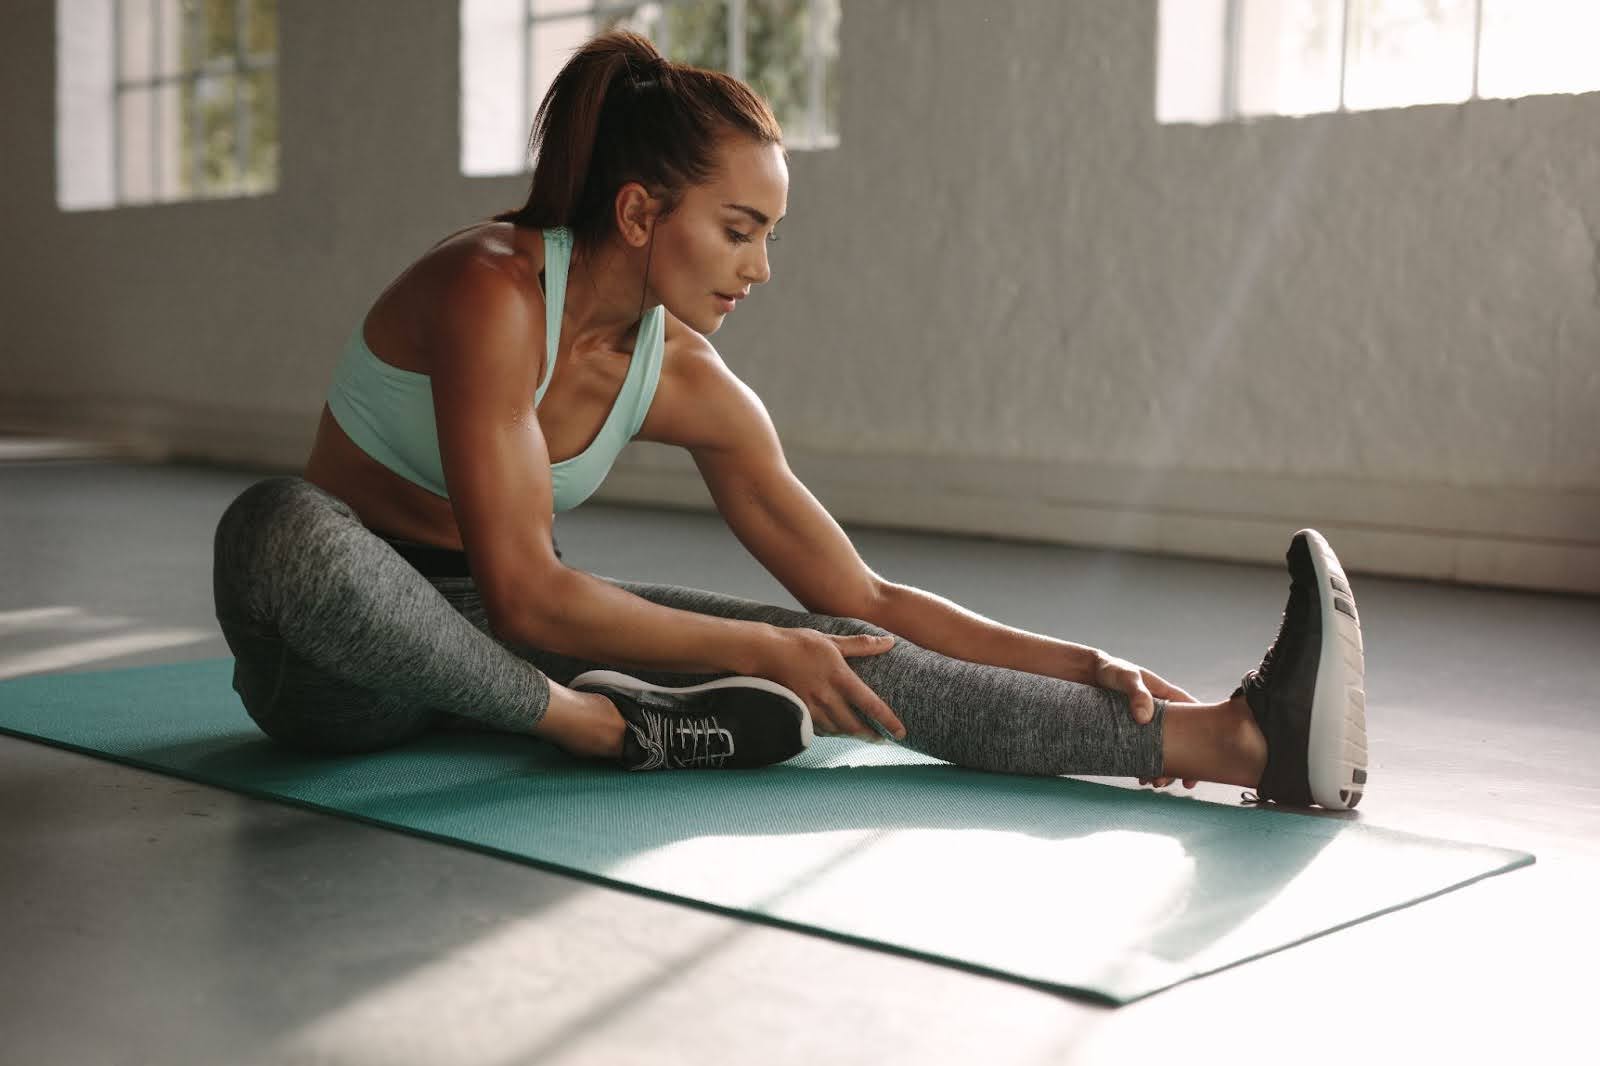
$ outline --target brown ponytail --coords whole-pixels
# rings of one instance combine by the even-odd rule
[[[527,228],[570,227],[578,248],[594,248],[610,234],[615,193],[624,184],[634,180],[667,200],[661,218],[678,208],[685,188],[710,180],[715,170],[718,137],[727,132],[740,133],[761,144],[782,144],[781,128],[768,104],[744,83],[724,73],[665,60],[647,38],[623,29],[596,35],[576,51],[555,77],[536,112],[528,150],[536,162],[528,199],[522,207],[492,216]]]

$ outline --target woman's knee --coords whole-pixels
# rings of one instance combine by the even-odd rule
[[[243,490],[227,507],[218,521],[214,539],[217,546],[263,545],[272,539],[272,535],[286,525],[299,523],[309,514],[319,511],[343,521],[360,521],[348,504],[317,486],[298,476],[277,476],[258,481]]]
[[[307,547],[328,540],[318,524],[360,525],[359,517],[348,504],[298,476],[281,476],[259,480],[242,491],[226,508],[217,523],[213,543],[213,576],[214,598],[219,618],[229,616],[267,622],[276,617],[274,585],[298,562],[308,562]]]

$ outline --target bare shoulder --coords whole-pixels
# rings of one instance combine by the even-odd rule
[[[430,369],[441,369],[440,360],[451,358],[460,350],[463,340],[489,337],[504,354],[533,362],[532,371],[541,371],[544,352],[537,324],[543,321],[545,307],[536,277],[543,264],[542,248],[519,249],[492,225],[475,230],[459,232],[432,247],[419,262],[426,271],[426,296],[410,301],[417,317],[418,340]]]
[[[747,417],[762,404],[753,391],[729,369],[709,339],[665,310],[664,361],[657,389],[638,435],[640,439],[696,450],[715,450],[725,447],[738,437]]]
[[[509,282],[517,291],[538,293],[537,277],[544,265],[543,247],[537,240],[521,246],[509,236],[510,224],[491,223],[458,231],[430,248],[423,257],[435,279],[448,288],[463,288],[469,292],[476,286],[503,287],[498,283]]]

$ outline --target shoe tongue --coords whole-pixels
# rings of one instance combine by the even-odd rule
[[[663,694],[647,691],[629,692],[628,697],[640,706],[661,710],[674,710],[678,708],[677,703]]]

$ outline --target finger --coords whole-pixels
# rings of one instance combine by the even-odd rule
[[[1143,682],[1141,670],[1128,664],[1114,663],[1107,667],[1102,676],[1108,675],[1107,686],[1115,691],[1120,691],[1128,697],[1130,714],[1137,724],[1148,724],[1153,717],[1153,701]]]
[[[859,634],[861,635],[834,636],[834,640],[840,644],[840,653],[846,656],[878,655],[891,650],[895,643],[895,638],[891,635]]]
[[[1130,703],[1130,710],[1135,721],[1140,724],[1148,724],[1153,718],[1153,698],[1141,679],[1135,677],[1130,686],[1126,689]]]
[[[865,713],[882,725],[896,740],[903,740],[906,734],[904,726],[886,703],[858,676],[852,674],[850,680],[854,684],[849,684],[848,693],[854,705],[864,709]]]
[[[857,707],[851,707],[850,714],[851,736],[857,739],[863,739],[871,744],[883,744],[883,734],[872,728],[872,720]]]
[[[842,735],[847,735],[858,739],[874,741],[878,740],[878,734],[867,722],[865,716],[847,700],[842,699],[833,704],[836,720],[840,723]]]
[[[845,731],[839,727],[839,711],[832,705],[819,698],[808,701],[812,711],[813,729],[816,734],[827,736],[836,735]]]
[[[1143,679],[1148,689],[1155,697],[1182,702],[1199,702],[1188,692],[1174,685],[1150,671],[1143,670]]]
[[[836,692],[830,695],[828,707],[833,724],[835,735],[846,736],[858,739],[876,738],[876,734],[858,716],[847,701]]]

